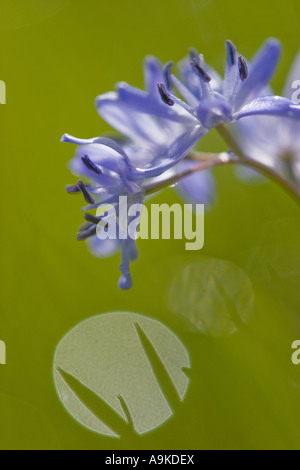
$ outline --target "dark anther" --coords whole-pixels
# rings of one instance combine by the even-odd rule
[[[65,188],[68,193],[72,194],[79,193],[80,191],[80,190],[77,185],[67,185],[66,188]]]
[[[158,88],[161,98],[163,102],[170,106],[172,106],[176,103],[169,97],[165,84],[163,83],[158,83]]]
[[[79,227],[78,232],[84,232],[89,229],[93,226],[95,225],[89,222],[87,222],[83,224]]]
[[[172,90],[173,86],[173,84],[171,76],[173,64],[173,62],[169,62],[164,66],[163,70],[163,74],[165,79],[167,89],[170,90]]]
[[[248,66],[246,61],[243,56],[239,56],[238,61],[238,65],[240,77],[242,81],[246,80],[248,76]]]
[[[95,225],[96,225],[100,222],[101,218],[99,218],[87,212],[87,213],[84,214],[84,216],[85,220]]]
[[[84,240],[92,236],[96,235],[97,231],[97,227],[93,225],[85,230],[78,233],[77,234],[77,240],[80,241]]]
[[[211,81],[211,78],[206,72],[196,61],[192,61],[192,65],[197,72],[204,81],[207,82],[207,83]]]
[[[89,155],[84,155],[81,159],[87,168],[97,174],[101,174],[102,173],[98,166],[94,163],[92,162],[88,156]]]
[[[84,184],[80,179],[77,184],[77,185],[79,189],[82,193],[86,202],[90,204],[94,204],[95,202],[94,198],[91,195],[87,189]]]
[[[236,62],[236,48],[233,43],[229,40],[227,40],[225,44],[226,45],[228,62],[229,62],[230,65],[234,65]]]
[[[199,54],[197,50],[198,49],[192,48],[189,49],[189,54],[192,61],[197,63],[200,64]]]

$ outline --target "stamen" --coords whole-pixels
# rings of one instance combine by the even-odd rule
[[[87,222],[83,224],[79,227],[78,232],[84,232],[94,226],[95,225],[89,222]]]
[[[231,65],[235,65],[236,61],[236,48],[233,43],[229,40],[228,39],[225,43],[226,48],[227,52],[227,59],[229,64]]]
[[[84,231],[77,233],[77,240],[80,241],[86,240],[88,238],[92,236],[96,235],[97,231],[97,227],[93,225],[93,226],[89,228]]]
[[[80,179],[77,184],[77,185],[79,189],[82,193],[86,202],[90,204],[94,204],[95,202],[95,200],[94,199],[86,188],[84,184]]]
[[[190,48],[189,50],[189,54],[192,62],[196,62],[196,63],[200,64],[199,54],[196,48]]]
[[[93,162],[92,162],[88,156],[89,155],[84,155],[81,159],[82,161],[88,169],[94,172],[99,175],[100,174],[102,173],[98,166]]]
[[[173,82],[171,76],[172,69],[173,65],[173,62],[169,62],[164,66],[163,70],[163,74],[165,79],[167,89],[170,90],[174,89],[173,88]]]
[[[157,84],[160,95],[163,102],[170,106],[173,106],[175,103],[170,97],[168,94],[166,87],[167,86],[163,83],[159,83]]]
[[[68,185],[67,184],[66,188],[65,188],[68,193],[72,194],[79,193],[80,191],[80,190],[77,185],[70,185],[72,184]]]
[[[91,223],[95,225],[96,225],[101,221],[101,217],[99,218],[87,212],[87,213],[84,214],[84,216],[85,220],[86,220]]]
[[[192,66],[203,80],[208,83],[211,81],[211,78],[206,72],[197,62],[193,60],[191,63]]]
[[[238,65],[240,77],[242,81],[246,80],[248,76],[248,65],[246,61],[243,56],[239,56],[238,61]]]

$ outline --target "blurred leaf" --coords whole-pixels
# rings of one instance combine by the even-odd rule
[[[253,306],[253,290],[250,280],[241,268],[225,260],[203,258],[186,266],[180,268],[174,276],[169,289],[167,298],[169,307],[178,314],[187,319],[202,333],[212,336],[219,336],[235,332],[247,322]]]

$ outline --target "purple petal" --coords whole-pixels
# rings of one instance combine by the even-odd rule
[[[166,104],[161,100],[157,85],[156,86],[157,99],[155,99],[147,93],[141,90],[135,88],[125,83],[120,83],[117,90],[120,101],[127,105],[130,110],[134,110],[141,113],[147,113],[161,118],[179,122],[189,121],[191,117],[189,113],[179,105],[170,106]]]
[[[199,79],[195,74],[192,69],[191,62],[191,58],[185,59],[179,63],[179,70],[181,78],[186,87],[190,90],[197,100],[200,100],[202,96],[201,88],[199,85]],[[206,65],[204,59],[201,54],[199,57],[199,62],[202,67],[212,79],[210,83],[211,88],[215,91],[221,91],[222,85],[222,80],[216,71]]]
[[[212,202],[216,193],[215,182],[212,172],[209,170],[201,170],[191,174],[179,180],[179,181],[175,187],[176,190],[179,194],[187,203],[196,204],[202,204],[211,205]],[[186,159],[177,166],[179,172],[192,168],[200,164],[199,162],[195,162]]]
[[[93,143],[97,142],[98,138],[98,137],[87,139],[85,139],[77,138],[69,134],[65,133],[61,138],[61,142],[72,143],[78,145],[84,145]]]
[[[120,268],[122,274],[119,280],[118,286],[119,284],[120,289],[127,290],[131,288],[132,284],[132,280],[129,267],[130,265],[130,255],[132,247],[131,246],[131,239],[121,240],[122,252],[122,257],[121,261]]]
[[[164,80],[163,74],[162,70],[163,70],[161,62],[157,58],[153,56],[149,56],[145,58],[144,65],[145,88],[151,96],[158,98],[157,93],[157,83],[163,82]]]
[[[215,92],[213,96],[208,98],[202,99],[196,110],[198,118],[202,124],[204,126],[209,129],[221,123],[227,122],[231,121],[232,117],[231,110],[231,106],[229,102],[221,95]]]
[[[161,153],[152,162],[150,168],[138,168],[134,171],[131,171],[128,177],[134,180],[157,177],[178,163],[190,150],[198,141],[198,140],[209,131],[203,127],[199,125],[188,130],[177,138],[168,146],[162,149]]]
[[[178,80],[176,76],[172,75],[172,80],[179,92],[189,105],[195,107],[198,105],[199,101],[193,93],[179,80]]]
[[[156,83],[156,89],[157,99],[155,99],[151,96],[143,91],[133,87],[125,83],[121,83],[118,88],[118,92],[120,100],[127,104],[129,108],[144,113],[148,113],[163,119],[167,119],[172,121],[179,122],[189,121],[191,117],[189,113],[187,113],[183,103],[175,104],[174,106],[170,106],[163,102],[161,99],[158,88]],[[167,92],[176,103],[179,100],[170,92]]]
[[[123,100],[114,92],[111,92],[99,96],[97,99],[97,110],[101,117],[109,124],[121,133],[125,135],[133,141],[143,143],[150,143],[154,141],[158,143],[166,141],[163,131],[151,116],[141,112],[133,106],[132,108],[132,103],[127,104],[127,102]]]
[[[112,256],[117,253],[117,252],[120,248],[120,244],[119,240],[106,239],[104,240],[99,239],[97,236],[96,236],[89,238],[87,241],[87,245],[89,249],[89,250],[95,257],[100,258],[106,258]]]
[[[227,58],[224,78],[223,85],[223,93],[226,98],[230,98],[233,94],[236,84],[240,82],[239,78],[239,74],[236,48],[232,42],[228,40],[225,44],[226,49],[227,53]]]
[[[110,172],[114,172],[118,174],[123,173],[128,171],[127,163],[123,155],[118,152],[114,149],[105,145],[97,143],[93,143],[95,144],[84,145],[77,147],[76,152],[76,159],[81,161],[84,166],[85,166],[81,159],[86,155],[87,155],[92,162],[96,165],[98,165],[100,169],[107,170]]]
[[[249,76],[241,85],[235,100],[235,109],[239,109],[245,103],[253,99],[258,96],[263,88],[268,84],[272,77],[277,66],[281,51],[281,45],[279,41],[271,38],[266,41],[252,60],[249,70]]]
[[[296,119],[300,119],[300,106],[296,105],[291,101],[285,98],[277,96],[269,96],[267,97],[259,98],[251,102],[242,108],[239,112],[234,115],[234,119],[238,120],[242,118],[247,116],[258,115],[269,115],[278,116]]]
[[[64,134],[61,139],[61,143],[62,142],[72,143],[77,145],[100,144],[106,146],[112,149],[124,157],[124,159],[128,161],[128,158],[124,150],[118,142],[109,138],[105,137],[98,137],[87,139],[83,139],[74,137],[69,134]]]

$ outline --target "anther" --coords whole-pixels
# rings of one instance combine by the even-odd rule
[[[246,80],[248,76],[248,65],[246,61],[243,56],[239,56],[238,61],[238,65],[240,77],[242,81]]]
[[[68,193],[72,194],[79,193],[80,191],[80,190],[77,185],[70,185],[72,184],[68,185],[67,184],[66,188],[65,188]]]
[[[167,86],[163,83],[158,83],[158,88],[161,98],[163,102],[170,106],[172,106],[175,104],[174,100],[169,97],[166,87]]]
[[[84,232],[94,226],[95,225],[89,222],[87,222],[83,224],[79,227],[78,232]]]
[[[191,63],[193,67],[197,72],[202,79],[207,83],[211,81],[211,78],[203,68],[194,60],[193,59],[192,63]]]
[[[84,216],[85,220],[95,225],[96,225],[100,222],[101,218],[99,218],[87,212],[87,213],[84,214]]]
[[[93,162],[91,160],[88,156],[89,155],[84,155],[81,159],[82,161],[88,169],[99,175],[100,174],[102,173],[99,167]]]
[[[173,66],[173,62],[169,62],[164,66],[163,71],[163,73],[166,84],[166,86],[168,90],[172,90],[173,86],[173,84],[171,76]]]
[[[92,236],[96,235],[97,231],[97,227],[93,225],[93,226],[85,230],[78,233],[77,234],[77,240],[80,241],[86,240],[88,238]]]
[[[84,184],[80,179],[77,184],[77,186],[82,193],[86,202],[90,204],[94,204],[95,202],[94,198],[91,195],[87,189]]]
[[[200,64],[200,61],[199,54],[196,48],[190,48],[189,51],[189,53],[191,60],[192,61],[197,63]]]
[[[233,43],[229,40],[228,39],[225,43],[227,51],[227,58],[230,65],[235,65],[236,61],[236,48]]]

